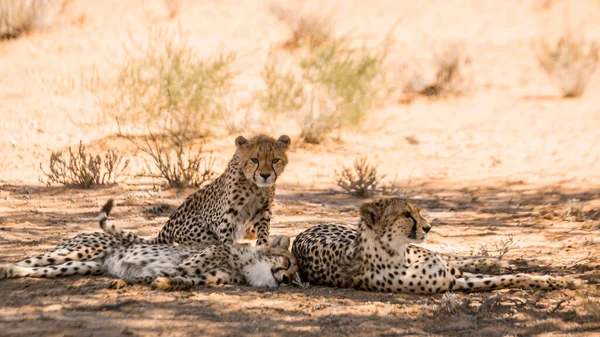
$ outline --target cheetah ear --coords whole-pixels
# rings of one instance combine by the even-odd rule
[[[281,135],[283,136],[280,136],[277,142],[279,147],[283,149],[288,149],[289,146],[291,142],[290,138],[286,135]]]
[[[272,248],[279,248],[287,250],[289,250],[291,242],[289,237],[285,235],[278,235],[271,241],[270,246]]]
[[[376,224],[379,220],[380,216],[378,207],[372,203],[365,203],[367,204],[363,204],[360,208],[360,214],[361,218],[368,227],[372,229],[376,226]]]
[[[246,148],[248,147],[250,143],[246,138],[242,136],[238,136],[235,141],[237,147],[240,148]]]

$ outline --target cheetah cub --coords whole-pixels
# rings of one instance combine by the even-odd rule
[[[247,139],[240,135],[235,141],[237,149],[225,172],[214,181],[188,197],[170,217],[166,224],[161,230],[157,238],[149,241],[153,243],[206,244],[232,244],[243,238],[256,239],[256,246],[267,245],[270,230],[271,208],[273,202],[276,181],[282,174],[288,162],[286,154],[291,142],[289,136],[283,135],[276,140],[263,134]]]
[[[542,289],[555,289],[561,287],[574,287],[581,281],[547,276],[538,276],[525,274],[503,275],[486,275],[463,272],[508,267],[503,261],[489,258],[458,258],[435,253],[413,244],[423,242],[431,228],[430,224],[421,217],[419,207],[409,200],[398,198],[391,198],[363,204],[360,210],[360,221],[357,230],[335,225],[318,225],[300,233],[294,241],[292,251],[298,260],[300,275],[302,280],[315,284],[354,288],[373,291],[412,293],[437,293],[456,290],[467,291],[486,291],[505,288]]]
[[[144,240],[130,233],[126,233],[117,228],[107,219],[114,202],[109,200],[98,217],[100,227],[106,232],[79,235],[52,252],[33,258],[29,258],[17,263],[0,266],[0,278],[37,277],[45,278],[72,275],[109,275],[121,278],[114,285],[119,287],[126,284],[150,284],[156,288],[167,290],[183,290],[195,285],[216,284],[246,284],[259,287],[275,287],[283,283],[291,283],[297,272],[296,260],[289,250],[290,240],[287,236],[277,236],[268,247],[255,248],[231,245],[170,245],[142,243]]]

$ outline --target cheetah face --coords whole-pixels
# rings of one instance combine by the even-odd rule
[[[276,281],[280,284],[290,284],[294,278],[298,270],[297,262],[295,258],[288,250],[276,248],[277,249],[271,249],[271,254],[273,254],[271,261],[271,272]]]
[[[294,255],[289,250],[291,243],[289,237],[282,235],[277,235],[271,242],[269,248],[258,248],[268,256],[271,266],[271,273],[279,285],[280,284],[288,284],[294,279],[296,274],[298,271],[297,261]]]
[[[277,140],[263,135],[259,135],[248,140],[240,135],[236,140],[237,149],[236,154],[240,160],[244,174],[248,180],[252,182],[259,187],[270,187],[274,185],[277,179],[282,173],[288,162],[286,152],[291,142],[289,136],[283,135]]]
[[[389,199],[383,199],[362,205],[360,210],[362,229],[376,238],[393,248],[408,243],[423,243],[432,226],[422,217],[420,208],[415,204],[409,200],[401,198],[391,198]]]

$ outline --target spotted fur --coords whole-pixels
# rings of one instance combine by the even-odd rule
[[[523,274],[509,275],[488,275],[467,273],[462,270],[480,270],[506,267],[506,263],[493,259],[485,259],[459,258],[435,253],[414,244],[423,242],[432,226],[421,217],[419,207],[409,200],[398,198],[390,198],[364,204],[360,210],[361,218],[357,230],[335,225],[318,225],[299,234],[294,242],[292,251],[298,260],[300,274],[303,280],[315,284],[354,288],[373,291],[413,293],[437,293],[456,290],[469,291],[483,291],[504,288],[545,289],[555,289],[561,287],[575,287],[580,281],[561,278]]]
[[[232,245],[172,245],[143,243],[134,235],[122,231],[110,223],[108,216],[114,203],[109,199],[98,217],[100,225],[106,232],[79,235],[57,249],[39,257],[26,259],[17,263],[0,266],[0,278],[33,277],[60,277],[70,275],[111,275],[124,280],[128,284],[152,284],[159,289],[185,289],[195,285],[214,284],[248,284],[253,286],[274,287],[282,283],[291,283],[297,272],[296,260],[289,250],[290,241],[288,237],[278,236],[272,242],[271,246],[263,246],[255,248]]]

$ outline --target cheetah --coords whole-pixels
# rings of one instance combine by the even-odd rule
[[[256,239],[256,246],[267,245],[270,227],[271,209],[274,197],[276,180],[283,172],[288,162],[286,154],[291,142],[289,136],[283,135],[276,140],[263,134],[249,139],[239,136],[235,141],[237,149],[225,172],[211,183],[188,197],[170,217],[155,239],[148,240],[148,243],[172,244],[232,244],[243,238]]]
[[[281,284],[288,284],[292,282],[297,272],[297,262],[289,250],[290,240],[287,236],[277,236],[268,247],[263,246],[254,248],[234,245],[173,245],[144,243],[142,239],[130,233],[126,233],[112,225],[107,218],[113,206],[113,200],[109,200],[102,209],[98,218],[100,226],[105,232],[78,235],[54,251],[34,258],[29,258],[16,263],[0,266],[0,278],[36,277],[45,278],[73,275],[109,275],[121,278],[113,283],[114,287],[137,284],[149,284],[155,288],[166,290],[184,290],[196,285],[225,284],[246,284],[258,287],[276,287]]]
[[[502,275],[489,275],[466,272],[508,267],[505,263],[493,258],[474,259],[470,258],[463,259],[436,253],[416,245],[423,242],[432,226],[421,217],[419,207],[411,201],[401,198],[389,198],[363,204],[360,209],[360,219],[357,230],[335,225],[317,225],[299,234],[294,241],[292,251],[298,261],[301,279],[312,284],[353,288],[372,291],[425,294],[452,291],[486,291],[505,288],[542,289],[550,290],[562,287],[575,288],[581,281],[562,278],[524,274]]]

